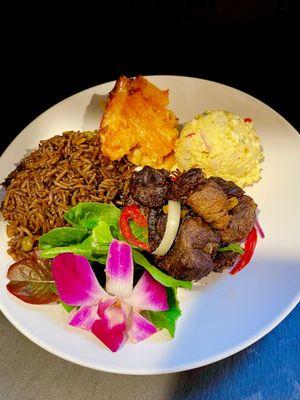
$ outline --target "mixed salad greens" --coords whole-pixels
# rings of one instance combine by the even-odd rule
[[[29,304],[47,304],[60,303],[69,313],[69,324],[93,332],[111,351],[116,351],[130,338],[134,343],[142,340],[163,328],[167,329],[172,337],[175,333],[176,323],[181,314],[177,297],[177,287],[190,289],[193,283],[176,279],[166,274],[154,266],[142,253],[143,247],[141,243],[147,244],[147,228],[135,218],[128,221],[130,234],[136,239],[137,245],[127,243],[120,226],[122,219],[121,210],[112,204],[98,203],[81,203],[66,212],[64,216],[70,226],[56,228],[41,236],[39,240],[39,250],[29,253],[27,257],[13,264],[8,271],[8,291]]]

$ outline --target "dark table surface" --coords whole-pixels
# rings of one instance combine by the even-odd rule
[[[255,344],[235,355],[211,365],[190,371],[173,374],[150,376],[132,376],[108,374],[84,368],[60,359],[35,345],[22,335],[0,314],[0,400],[51,400],[55,399],[78,400],[141,400],[285,400],[300,400],[300,306],[298,306],[281,324],[270,333]]]
[[[81,6],[74,17],[59,8],[45,6],[40,18],[25,18],[21,5],[13,24],[14,35],[9,35],[9,31],[3,32],[4,44],[2,51],[4,69],[2,95],[6,107],[2,115],[1,153],[14,137],[33,119],[58,101],[88,87],[117,78],[121,74],[172,74],[192,76],[213,80],[238,88],[264,101],[285,117],[298,131],[300,126],[298,93],[299,89],[297,50],[297,37],[296,2],[275,0],[271,1],[247,0],[239,3],[229,0],[218,0],[208,2],[180,1],[152,2],[128,1],[120,5],[114,0],[98,10]],[[192,371],[161,376],[143,377],[118,376],[89,370],[63,361],[39,348],[19,333],[0,314],[0,400],[59,399],[156,399],[287,400],[300,399],[300,307],[298,306],[281,324],[265,337],[247,349],[218,363]]]

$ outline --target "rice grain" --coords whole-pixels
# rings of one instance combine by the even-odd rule
[[[114,202],[120,206],[128,190],[129,181],[136,167],[125,158],[119,161],[112,162],[102,155],[100,141],[99,132],[71,132],[55,136],[50,139],[41,141],[38,148],[25,157],[15,170],[10,174],[3,184],[6,189],[6,194],[1,205],[1,210],[4,218],[7,222],[7,234],[10,239],[8,253],[17,261],[26,254],[22,246],[22,239],[27,236],[34,240],[34,247],[37,247],[39,236],[53,228],[66,225],[63,215],[66,210],[81,202],[95,201],[108,203]]]

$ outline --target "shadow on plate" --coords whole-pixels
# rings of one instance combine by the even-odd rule
[[[168,365],[191,365],[200,359],[209,361],[214,355],[223,355],[240,347],[249,345],[251,341],[263,334],[286,313],[291,304],[295,303],[299,297],[300,270],[298,259],[259,258],[254,260],[252,264],[239,274],[234,276],[228,274],[212,277],[212,281],[206,286],[197,288],[197,294],[191,300],[189,310],[185,310],[179,321],[175,339],[176,344],[166,356],[167,360],[162,361]]]
[[[299,399],[300,389],[295,373],[300,368],[296,358],[300,351],[299,338],[300,332],[297,327],[300,322],[300,305],[274,331],[243,351],[213,364],[189,371],[176,374],[173,391],[167,399],[174,400],[206,399],[211,400],[227,399],[236,400]],[[288,360],[288,366],[283,362]]]
[[[107,100],[107,95],[103,95],[93,94],[91,98],[90,102],[85,111],[81,128],[81,130],[94,130],[99,128],[100,121],[102,116],[105,104]]]
[[[6,190],[4,187],[5,186],[0,186],[0,205],[2,204],[2,200],[3,201],[5,196]],[[0,213],[0,218],[2,217],[2,213]]]

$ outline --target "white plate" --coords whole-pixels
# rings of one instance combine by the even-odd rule
[[[260,211],[260,221],[266,233],[266,239],[259,241],[252,263],[235,277],[226,273],[212,275],[206,282],[202,281],[191,291],[180,290],[182,316],[179,320],[175,340],[170,340],[164,331],[137,345],[127,345],[116,354],[112,353],[91,335],[67,326],[67,315],[60,306],[29,306],[10,295],[5,288],[7,267],[12,261],[6,254],[6,239],[4,222],[0,222],[0,257],[1,261],[0,284],[0,303],[2,311],[15,327],[34,342],[50,352],[75,363],[99,370],[130,374],[153,374],[180,371],[202,366],[227,357],[250,345],[266,334],[285,318],[298,302],[300,297],[300,248],[299,244],[300,198],[299,176],[300,170],[300,137],[292,126],[268,106],[248,95],[235,89],[209,81],[192,78],[171,76],[153,76],[149,79],[161,88],[170,88],[170,107],[183,123],[204,110],[224,109],[252,119],[261,138],[265,153],[262,180],[247,191],[258,203]],[[22,131],[0,158],[0,182],[4,179],[29,149],[35,148],[39,140],[49,138],[66,130],[93,129],[99,127],[100,115],[99,98],[107,94],[113,87],[113,81],[81,92],[59,103],[41,115]]]

